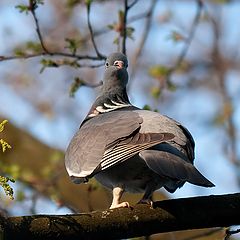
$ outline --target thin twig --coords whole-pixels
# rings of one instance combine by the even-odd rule
[[[124,8],[123,23],[122,22],[123,31],[119,33],[122,34],[122,53],[126,55],[126,48],[127,32],[127,18],[128,12],[138,1],[139,0],[135,0],[130,4],[128,6],[128,0],[124,0]]]
[[[43,39],[40,29],[38,19],[36,15],[35,8],[36,10],[37,4],[35,0],[29,0],[29,9],[34,19],[35,24],[36,28],[36,30],[41,46],[44,51],[45,52],[49,54],[51,54],[45,45]]]
[[[52,56],[50,57],[56,56],[60,56],[65,57],[74,58],[77,60],[88,60],[99,61],[104,60],[104,58],[102,59],[101,57],[101,59],[97,56],[84,55],[80,55],[68,53],[60,52],[53,52],[49,53],[43,52],[39,52],[41,53],[27,54],[22,55],[4,56],[0,56],[0,62],[3,61],[13,60],[20,59],[26,59],[38,57],[45,56]]]
[[[90,14],[91,4],[89,4],[91,3],[87,4],[87,22],[90,34],[90,37],[94,48],[97,55],[99,59],[105,59],[106,57],[100,53],[97,47],[95,40],[93,31],[90,19]]]
[[[81,63],[80,68],[96,68],[104,66],[104,63],[99,63],[101,64],[92,65],[94,64],[82,64]]]
[[[191,27],[190,30],[189,35],[185,42],[185,45],[182,50],[175,64],[172,68],[169,69],[167,77],[167,80],[168,82],[173,72],[180,66],[186,55],[188,51],[192,41],[195,34],[196,29],[200,19],[202,10],[203,4],[202,0],[196,0],[197,5],[197,9],[196,14]]]
[[[5,61],[20,59],[28,59],[37,57],[48,56],[60,56],[65,57],[74,58],[77,60],[94,60],[98,61],[101,60],[105,60],[106,57],[99,53],[96,46],[90,21],[89,17],[90,9],[90,5],[87,6],[89,6],[88,13],[88,23],[91,36],[95,50],[96,50],[97,56],[81,55],[76,54],[74,53],[54,52],[49,51],[45,44],[43,40],[42,33],[41,33],[38,19],[36,15],[36,12],[37,4],[35,0],[29,0],[29,11],[31,12],[34,19],[37,34],[43,51],[41,52],[29,54],[16,55],[10,56],[0,56],[0,62]],[[98,67],[103,65],[101,64],[97,64],[99,65],[82,65],[82,67]]]
[[[128,23],[132,23],[134,22],[145,18],[148,17],[148,12],[142,12],[144,13],[137,14],[131,17],[129,17],[128,22]],[[107,27],[103,27],[102,29],[98,30],[97,30],[93,33],[94,37],[97,37],[101,35],[105,34],[111,31],[114,31],[111,28]],[[82,38],[82,41],[87,41],[89,38],[90,34]]]
[[[128,10],[134,6],[138,1],[139,0],[135,0],[130,4],[128,6]]]
[[[227,90],[226,83],[227,68],[226,67],[226,60],[222,56],[220,48],[220,44],[221,34],[219,23],[213,16],[209,19],[211,19],[214,35],[214,43],[212,55],[212,59],[214,64],[215,71],[219,81],[219,89],[220,95],[222,99],[223,104],[222,115],[220,115],[224,121],[225,131],[229,141],[228,147],[226,149],[229,155],[228,157],[232,164],[236,167],[236,171],[238,171],[240,167],[240,160],[237,153],[237,128],[234,119],[234,113],[235,113],[232,100]],[[240,184],[240,178],[238,172],[237,172],[237,176],[238,184]]]
[[[152,21],[152,17],[153,13],[157,0],[152,0],[149,10],[147,11],[146,18],[147,16],[146,22],[144,27],[144,31],[138,47],[134,55],[132,62],[132,71],[130,77],[131,81],[128,85],[128,90],[130,89],[131,85],[133,82],[134,77],[136,72],[138,61],[141,55],[146,41],[150,31]]]
[[[128,0],[124,0],[124,10],[123,25],[123,34],[122,38],[123,36],[122,43],[122,53],[126,55],[126,47],[127,31],[127,22],[128,6]]]
[[[43,51],[41,52],[30,54],[26,54],[15,56],[17,55],[7,56],[0,56],[0,62],[12,60],[27,59],[28,59],[45,56],[61,56],[65,57],[74,58],[78,60],[92,60],[94,61],[105,60],[105,55],[100,58],[97,56],[81,55],[69,53],[61,52],[50,52],[45,45],[42,39],[43,39],[40,29],[38,20],[35,13],[34,18],[36,26],[36,30],[38,34],[39,40],[42,47]],[[148,13],[142,12],[144,13],[136,14],[137,15],[131,17],[128,22],[131,23],[142,19],[148,17],[149,13],[147,12]],[[104,34],[112,30],[107,27],[100,30],[93,33],[92,31],[92,33],[94,37]],[[102,66],[102,64],[98,64],[100,65],[92,66],[95,67]],[[83,39],[85,40],[89,38],[89,36],[88,36]]]

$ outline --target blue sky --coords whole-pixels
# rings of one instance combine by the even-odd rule
[[[229,164],[222,152],[221,140],[225,132],[208,124],[212,119],[220,107],[219,96],[202,89],[190,92],[180,88],[172,94],[174,99],[181,99],[162,106],[161,102],[150,99],[149,94],[143,93],[142,87],[147,85],[141,78],[148,78],[146,69],[142,69],[137,74],[130,92],[130,97],[136,106],[141,107],[148,103],[152,106],[157,107],[161,112],[170,116],[183,123],[192,133],[196,142],[196,165],[200,171],[216,184],[216,188],[208,189],[186,184],[171,197],[183,197],[201,195],[230,193],[239,191],[233,166]],[[19,67],[18,72],[25,72],[32,60],[27,60],[25,64],[23,60],[20,64],[13,61],[0,64],[0,76],[4,81],[0,80],[0,88],[1,92],[0,99],[0,115],[3,115],[16,125],[25,129],[42,141],[52,146],[64,150],[94,100],[98,91],[84,87],[80,89],[74,99],[69,98],[68,91],[70,83],[65,80],[67,75],[64,69],[48,69],[43,74],[39,75],[40,65],[36,64],[31,71],[37,76],[35,80],[41,82],[40,86],[49,83],[49,88],[41,89],[43,96],[51,96],[51,91],[60,91],[61,99],[55,99],[58,112],[52,118],[40,113],[27,98],[23,97],[18,91],[5,81],[5,76],[14,69]],[[14,7],[15,3],[2,3],[0,10],[1,17],[0,28],[0,55],[9,54],[14,45],[26,41],[36,39],[35,28],[29,15],[20,14]],[[151,60],[142,58],[143,63],[165,63],[166,58],[181,51],[182,44],[175,44],[167,39],[171,31],[179,28],[174,24],[166,24],[161,29],[155,20],[143,54],[152,56]],[[227,36],[222,44],[228,46],[235,45],[240,36],[239,25],[239,3],[234,3],[224,8],[223,14],[225,19],[224,24]],[[232,71],[228,73],[227,89],[233,98],[233,102],[236,108],[234,118],[239,130],[240,122],[240,110],[239,106],[240,90],[239,72]],[[207,52],[207,46],[212,40],[212,33],[202,24],[197,31],[196,38],[201,40],[194,41],[187,56],[195,58],[194,52],[196,48]],[[181,25],[190,24],[194,16],[196,9],[194,4],[178,4],[175,0],[175,5],[171,6],[173,11],[182,20]],[[38,13],[40,17],[40,23],[45,26],[52,17],[52,9],[46,11],[40,8]],[[156,21],[160,14],[167,9],[168,5],[158,4],[154,17]],[[61,106],[78,111],[77,113],[65,112],[61,109]],[[128,47],[131,53],[138,39],[134,42],[130,40]],[[135,23],[136,33],[141,30],[142,23]],[[97,71],[96,77],[103,74],[103,67]],[[46,202],[40,199],[39,211]],[[141,12],[144,6],[136,5],[137,11]],[[183,78],[175,79],[178,84],[182,84]],[[93,23],[98,21],[97,17],[93,17]],[[154,80],[149,78],[149,82],[155,84]],[[97,4],[101,14],[102,9]],[[52,212],[52,205],[48,206]],[[240,154],[240,146],[237,153]]]

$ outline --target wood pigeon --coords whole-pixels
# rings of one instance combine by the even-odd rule
[[[121,53],[113,53],[106,59],[103,83],[100,95],[95,101],[79,129],[73,137],[67,149],[65,157],[65,165],[68,173],[74,183],[80,183],[87,182],[90,178],[94,177],[103,185],[113,191],[113,199],[110,208],[129,207],[129,202],[119,202],[124,191],[133,192],[144,192],[143,198],[139,201],[142,203],[152,203],[151,197],[154,191],[162,187],[171,193],[182,186],[186,182],[205,187],[213,187],[214,185],[199,172],[193,165],[195,143],[189,131],[178,122],[168,117],[155,112],[140,109],[132,105],[129,100],[126,90],[126,86],[128,82],[128,71],[127,73],[128,62],[126,56]]]

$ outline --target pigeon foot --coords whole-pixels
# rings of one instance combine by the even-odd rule
[[[123,203],[113,204],[110,206],[110,209],[121,208],[130,208],[130,204],[127,202],[121,202]]]

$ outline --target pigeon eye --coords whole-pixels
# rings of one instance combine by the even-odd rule
[[[106,67],[109,67],[109,63],[107,61],[105,64]]]

